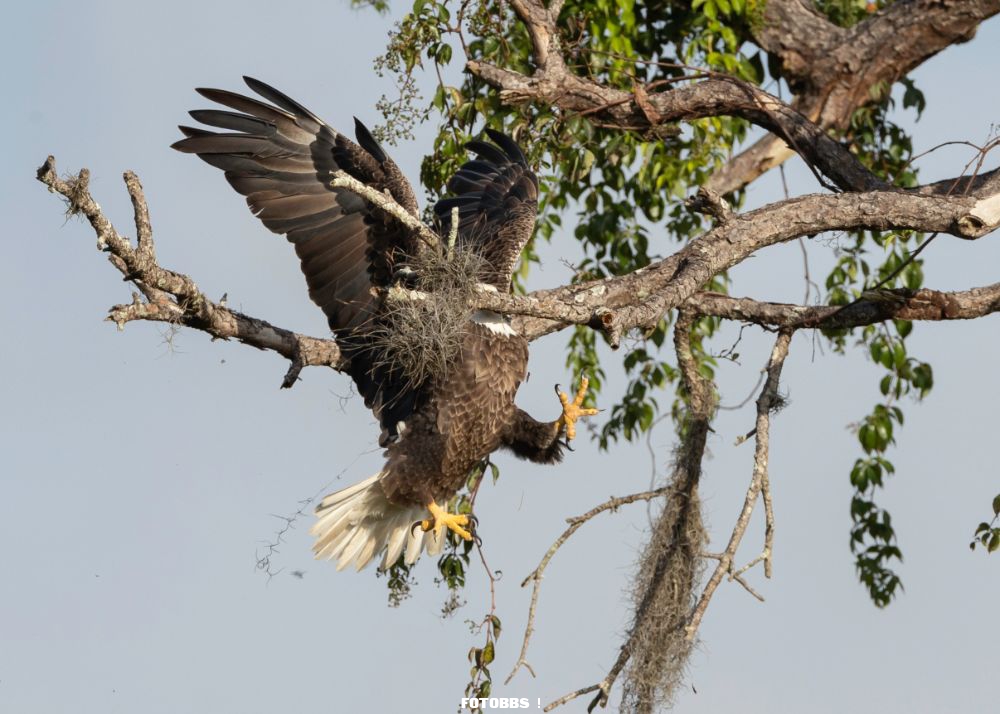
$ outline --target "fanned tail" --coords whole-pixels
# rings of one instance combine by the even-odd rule
[[[380,569],[385,569],[394,564],[402,554],[407,565],[416,561],[424,548],[430,556],[440,553],[445,539],[444,531],[437,537],[413,525],[427,516],[426,507],[393,504],[386,498],[380,480],[385,472],[380,472],[366,480],[326,496],[316,508],[317,521],[309,530],[317,539],[313,547],[316,559],[336,560],[338,572],[352,563],[359,572],[379,554],[383,553]]]

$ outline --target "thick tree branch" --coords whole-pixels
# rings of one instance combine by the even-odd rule
[[[847,306],[812,306],[769,302],[711,292],[697,292],[682,303],[682,307],[690,309],[698,314],[751,323],[767,328],[844,329],[869,325],[892,319],[919,321],[963,320],[980,318],[1000,311],[1000,282],[986,286],[951,292],[923,289],[917,290],[897,289],[873,291]],[[574,324],[573,311],[560,302],[551,299],[537,300],[534,293],[524,296],[500,296],[490,292],[475,304],[485,308],[522,316],[521,322],[528,325]],[[616,314],[609,307],[597,307],[593,313],[599,317]],[[578,324],[595,325],[593,319]]]
[[[793,149],[842,189],[860,191],[886,187],[885,183],[866,170],[842,145],[826,134],[827,129],[845,126],[854,110],[873,99],[872,89],[893,82],[945,47],[970,38],[982,21],[1000,11],[1000,0],[903,0],[847,31],[834,25],[799,0],[778,0],[764,4],[764,20],[755,31],[757,43],[778,57],[797,97],[791,106],[751,84],[712,72],[709,79],[651,94],[643,90],[634,94],[572,74],[560,54],[557,23],[558,7],[546,9],[538,0],[519,0],[512,5],[532,40],[535,71],[529,76],[468,57],[467,70],[499,89],[502,101],[513,104],[533,101],[569,112],[591,116],[605,124],[627,130],[647,130],[658,124],[722,115],[739,116],[767,130],[771,134],[732,159],[709,180],[706,187],[721,195],[734,191],[790,157]]]
[[[912,320],[972,319],[1000,310],[1000,284],[954,293],[931,291],[879,291],[845,308],[786,305],[698,292],[711,276],[739,262],[758,249],[802,235],[833,229],[906,227],[921,230],[948,230],[968,238],[984,234],[1000,223],[1000,193],[987,198],[935,196],[956,184],[940,182],[913,192],[886,191],[869,194],[817,195],[794,199],[728,220],[665,260],[628,275],[516,296],[484,291],[476,297],[474,306],[517,315],[521,331],[531,340],[569,324],[584,324],[605,332],[614,345],[628,329],[653,327],[668,310],[684,304],[700,313],[776,327],[842,328],[870,324],[892,318]],[[345,366],[335,341],[301,335],[229,309],[225,304],[209,301],[188,276],[162,268],[156,260],[148,209],[138,178],[127,172],[125,179],[135,211],[138,247],[118,233],[89,193],[87,170],[68,180],[58,178],[52,158],[39,169],[38,179],[68,200],[68,212],[85,216],[98,236],[98,247],[109,254],[109,261],[142,292],[129,303],[112,307],[108,318],[121,328],[132,320],[158,321],[201,329],[216,339],[236,339],[256,347],[277,352],[292,362],[282,386],[291,386],[304,366],[321,365],[341,369]],[[966,183],[969,189],[1000,191],[995,171]]]
[[[931,196],[896,190],[845,194],[818,194],[789,199],[736,217],[712,229],[667,258],[630,274],[535,292],[528,296],[479,295],[478,306],[523,316],[517,322],[518,329],[531,340],[571,324],[592,325],[621,335],[631,329],[654,327],[666,313],[690,300],[713,276],[736,265],[760,249],[803,236],[834,230],[874,230],[911,229],[925,232],[944,231],[970,240],[982,236],[1000,226],[1000,214],[995,213],[1000,194],[981,199],[973,196]],[[972,317],[977,309],[984,314],[994,311],[991,288],[981,288],[987,292],[978,296],[962,295]],[[872,307],[866,303],[861,310],[849,310],[848,316],[860,315]],[[918,314],[933,315],[914,311],[909,319],[929,319]],[[951,318],[947,309],[933,319]],[[720,298],[714,305],[736,310],[734,305],[723,305]]]
[[[838,27],[801,0],[769,0],[764,6],[763,22],[750,25],[757,44],[780,63],[782,75],[796,95],[792,105],[823,130],[845,128],[855,110],[881,96],[888,87],[937,53],[953,44],[969,40],[984,20],[1000,12],[1000,0],[902,0],[891,4],[868,19],[848,29]],[[721,194],[726,194],[745,186],[792,155],[783,138],[772,134],[761,139],[734,157],[712,176],[706,186]]]
[[[848,150],[820,129],[803,115],[774,96],[749,83],[729,77],[718,75],[694,83],[647,95],[646,101],[662,124],[713,116],[728,115],[741,117],[781,137],[836,185],[846,190],[870,190],[887,187],[886,183],[864,168]],[[608,87],[572,74],[564,65],[537,70],[531,77],[470,59],[466,69],[501,90],[501,98],[508,103],[534,101],[570,112],[589,115],[606,124],[630,130],[651,128],[649,110],[645,112],[634,94]],[[718,193],[724,193],[714,186],[709,186]]]
[[[138,241],[134,248],[128,238],[118,232],[89,193],[89,173],[85,168],[76,177],[61,179],[56,173],[55,159],[50,156],[37,172],[37,179],[66,199],[68,215],[83,215],[96,232],[98,249],[107,252],[110,262],[131,282],[138,287],[145,299],[134,292],[132,302],[112,307],[108,319],[122,329],[126,323],[135,320],[149,320],[187,326],[206,332],[215,339],[235,339],[259,349],[275,351],[291,361],[291,365],[281,387],[291,387],[304,366],[320,365],[342,370],[346,365],[334,340],[304,336],[232,310],[207,298],[188,276],[160,267],[156,260],[148,209],[138,178],[129,171],[124,177],[134,207]]]

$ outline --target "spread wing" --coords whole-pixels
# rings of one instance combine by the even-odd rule
[[[486,129],[487,134],[494,144],[474,140],[465,146],[479,157],[464,164],[448,183],[448,190],[455,195],[439,200],[433,209],[442,235],[449,235],[452,208],[459,209],[458,242],[460,246],[478,251],[486,260],[490,273],[482,279],[504,291],[509,291],[512,273],[523,249],[533,233],[537,211],[538,181],[516,142],[502,132]]]
[[[371,287],[387,287],[402,259],[420,249],[416,237],[395,220],[349,190],[330,187],[331,173],[341,170],[379,191],[389,191],[395,200],[416,217],[417,207],[412,187],[364,126],[355,119],[357,144],[336,131],[303,106],[267,84],[245,76],[246,85],[267,102],[219,89],[198,89],[199,94],[233,111],[213,109],[191,111],[193,119],[224,132],[181,126],[185,138],[172,145],[181,152],[192,153],[225,172],[225,177],[237,192],[245,196],[251,211],[273,232],[285,235],[296,249],[312,300],[324,311],[344,353],[351,358],[350,372],[367,404],[394,435],[395,425],[412,411],[420,397],[400,379],[373,365],[366,334],[378,320],[379,301]]]
[[[295,247],[314,302],[326,313],[333,331],[342,332],[362,328],[372,317],[377,304],[370,288],[388,284],[401,254],[417,249],[410,232],[347,189],[329,187],[332,172],[342,170],[378,190],[389,190],[395,199],[415,216],[418,210],[411,186],[362,124],[356,121],[359,144],[355,144],[289,97],[258,80],[244,78],[249,87],[272,104],[218,89],[197,89],[201,95],[235,111],[212,109],[191,111],[191,116],[200,123],[230,131],[220,132],[181,126],[186,138],[172,145],[178,151],[193,153],[222,171],[235,190],[245,196],[251,211],[274,233],[284,234]]]

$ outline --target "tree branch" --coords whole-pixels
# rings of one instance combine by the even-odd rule
[[[824,130],[846,128],[854,111],[885,95],[873,89],[889,86],[948,46],[969,40],[984,20],[1000,12],[1000,0],[912,0],[892,3],[874,15],[849,29],[838,27],[801,0],[769,0],[764,6],[763,22],[751,24],[751,31],[757,44],[780,63],[782,76],[796,95],[791,105]],[[792,155],[782,138],[772,134],[763,138],[733,157],[711,176],[705,186],[723,195],[742,188]]]
[[[782,367],[787,356],[792,334],[790,330],[780,332],[773,348],[767,368],[767,379],[758,399],[755,432],[756,443],[753,473],[743,506],[727,545],[697,604],[692,611],[686,629],[688,641],[693,641],[710,601],[723,576],[729,573],[734,577],[745,571],[733,572],[733,563],[736,553],[750,520],[756,501],[768,479],[769,433],[770,415],[781,401],[778,391]],[[773,527],[773,520],[769,519],[764,550],[760,559],[764,561],[766,570],[769,576]],[[769,506],[769,497],[766,502]]]
[[[579,516],[566,519],[570,525],[548,549],[537,567],[521,582],[521,587],[526,587],[530,581],[533,585],[525,632],[519,657],[512,670],[504,681],[505,685],[510,682],[523,665],[534,677],[535,673],[526,659],[527,652],[534,627],[538,598],[545,569],[558,550],[582,525],[601,513],[607,511],[616,511],[620,506],[639,501],[647,501],[660,497],[668,491],[669,486],[653,490],[621,497],[614,497]]]
[[[727,220],[668,258],[629,275],[535,292],[524,297],[481,290],[473,306],[519,316],[519,329],[531,340],[569,324],[589,325],[604,332],[614,345],[627,330],[654,326],[668,310],[684,304],[702,314],[742,320],[770,327],[842,328],[870,324],[892,318],[912,320],[972,319],[1000,310],[1000,284],[952,293],[933,291],[880,291],[845,308],[825,306],[810,307],[763,302],[696,291],[716,273],[731,267],[758,249],[800,236],[831,229],[908,227],[920,230],[947,230],[969,238],[985,234],[1000,224],[1000,192],[986,197],[937,195],[947,189],[946,181],[911,192],[883,191],[866,194],[818,195],[796,198]],[[133,320],[157,321],[196,328],[218,339],[236,339],[258,348],[277,352],[292,362],[281,386],[290,387],[305,366],[320,365],[342,370],[346,366],[335,341],[297,334],[209,300],[188,276],[163,268],[157,263],[148,208],[137,176],[127,172],[124,177],[134,207],[138,244],[136,248],[116,230],[89,193],[89,171],[67,180],[59,179],[51,156],[38,171],[39,180],[68,201],[68,213],[84,215],[96,233],[99,248],[109,254],[109,261],[139,290],[130,303],[113,306],[108,317],[121,329]],[[965,186],[983,192],[1000,190],[996,172],[980,176]],[[430,241],[438,236],[425,227]]]
[[[383,193],[363,183],[341,170],[332,172],[329,185],[334,188],[344,188],[354,193],[368,201],[398,221],[404,226],[412,231],[429,247],[438,247],[441,243],[439,236],[425,225],[419,218],[411,214],[402,206],[387,192]]]
[[[235,339],[259,349],[274,351],[290,360],[291,364],[281,386],[292,387],[302,367],[315,365],[342,370],[347,365],[334,341],[301,335],[253,317],[228,309],[224,304],[210,301],[188,276],[161,267],[156,260],[148,208],[138,179],[131,171],[125,174],[124,179],[133,203],[138,240],[136,247],[112,225],[89,192],[89,173],[85,168],[75,177],[62,179],[57,175],[55,160],[51,155],[37,172],[38,180],[66,199],[68,215],[84,215],[96,233],[98,249],[107,252],[112,265],[140,290],[144,299],[134,292],[131,303],[112,306],[108,318],[122,330],[126,323],[135,320],[157,321],[191,327],[207,333],[214,339]]]
[[[918,192],[894,190],[844,194],[816,194],[789,199],[743,214],[713,228],[669,257],[628,274],[515,296],[482,293],[475,298],[479,307],[522,316],[515,325],[530,340],[563,328],[568,324],[598,325],[606,331],[623,334],[631,329],[654,327],[667,312],[687,302],[715,275],[730,268],[762,248],[824,231],[868,229],[873,230],[911,229],[926,232],[943,231],[971,240],[986,234],[1000,225],[1000,193],[989,197],[924,195]],[[906,305],[914,310],[896,315],[903,319],[940,319],[964,312],[955,308],[933,310],[934,295],[924,294],[931,304],[920,303],[916,294]],[[743,307],[777,318],[783,311],[786,317],[798,310],[833,321],[832,313],[822,313],[828,308],[798,308],[766,309],[766,303],[742,303]],[[880,321],[879,315],[887,314],[884,306],[870,313],[877,300],[869,300],[859,307],[841,311],[861,324]],[[987,294],[959,294],[972,313],[995,311],[992,288],[985,288]],[[713,298],[710,302],[718,309],[738,310],[740,303],[732,303],[723,298]]]
[[[846,190],[872,190],[889,186],[867,170],[848,150],[793,108],[752,84],[724,75],[712,74],[711,78],[647,95],[646,100],[662,124],[721,115],[739,116],[787,140],[810,166],[814,166],[838,186]],[[466,64],[469,71],[501,90],[501,99],[509,104],[533,101],[577,114],[585,114],[601,121],[603,125],[631,130],[652,128],[649,111],[644,111],[634,94],[575,76],[563,65],[537,70],[531,77],[470,59]],[[708,186],[718,193],[724,193],[714,186]]]

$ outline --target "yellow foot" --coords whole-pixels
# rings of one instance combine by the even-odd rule
[[[433,500],[427,507],[431,514],[432,519],[424,520],[420,523],[422,530],[427,531],[433,530],[435,536],[438,536],[442,528],[446,527],[454,532],[465,540],[472,540],[472,534],[467,530],[462,527],[468,525],[470,521],[468,516],[463,514],[455,514],[449,513],[443,508],[439,506]]]
[[[587,408],[581,406],[585,398],[589,382],[588,378],[584,376],[581,379],[579,388],[574,399],[571,401],[566,393],[559,391],[558,386],[556,390],[563,409],[562,415],[555,422],[557,433],[565,427],[567,440],[575,439],[576,432],[576,422],[580,417],[597,415],[600,410],[593,408]]]

